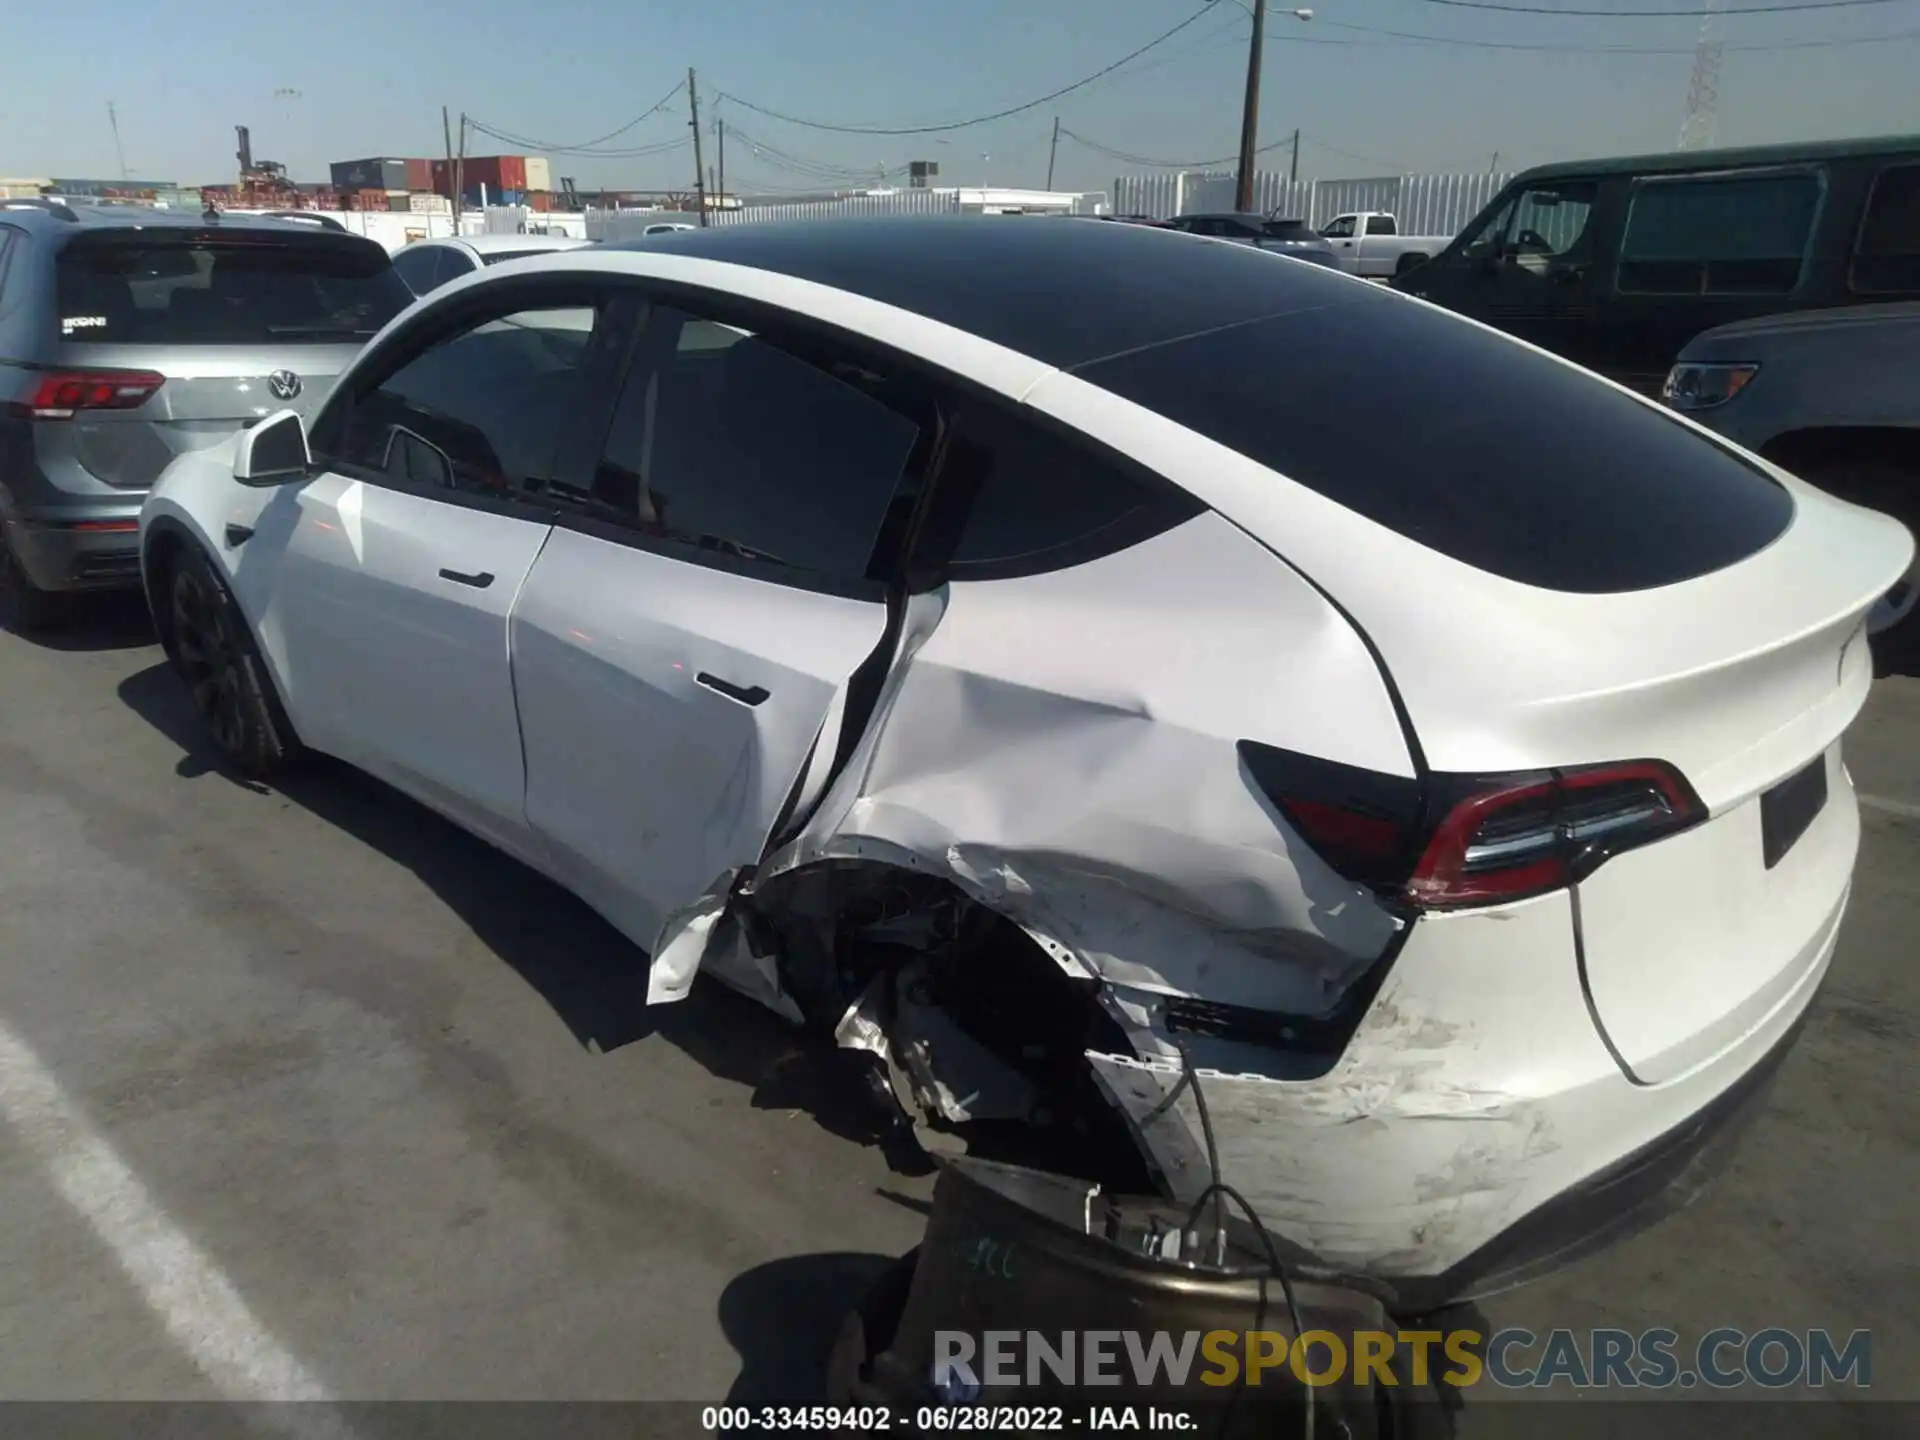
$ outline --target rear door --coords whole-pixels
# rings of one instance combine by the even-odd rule
[[[135,493],[149,487],[175,455],[217,444],[241,425],[288,406],[312,413],[365,342],[412,300],[381,246],[358,237],[321,231],[229,230],[153,227],[78,234],[69,238],[55,259],[56,301],[54,363],[81,373],[122,370],[163,376],[163,383],[137,408],[88,410],[70,421],[40,426],[39,451],[43,466],[68,461],[73,477]]]
[[[559,876],[642,946],[653,947],[664,923],[734,868],[757,860],[782,813],[825,775],[843,726],[859,723],[849,689],[864,665],[884,664],[890,631],[886,564],[895,544],[905,482],[920,466],[928,428],[895,405],[882,375],[819,353],[794,354],[769,337],[675,308],[656,309],[627,378],[590,492],[561,503],[556,529],[514,608],[512,641],[527,769],[527,814]]]
[[[265,616],[260,635],[281,676],[296,727],[309,743],[372,771],[511,851],[530,856],[523,811],[524,779],[508,635],[508,614],[551,529],[550,487],[561,437],[606,402],[599,385],[621,343],[621,322],[591,290],[535,294],[509,286],[476,298],[456,330],[419,351],[402,350],[327,410],[313,438],[319,477],[276,498],[236,554],[236,588],[251,612]]]

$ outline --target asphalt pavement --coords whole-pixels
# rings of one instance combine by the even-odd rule
[[[745,1399],[808,1395],[833,1324],[881,1267],[917,1240],[928,1181],[890,1168],[841,1080],[757,1009],[715,989],[651,1014],[637,952],[556,888],[380,785],[332,765],[264,790],[215,769],[138,610],[110,605],[44,644],[0,633],[0,1398]],[[1914,1056],[1920,1028],[1920,681],[1882,682],[1849,743],[1856,783],[1873,799],[1850,919],[1817,1014],[1732,1170],[1701,1203],[1651,1233],[1486,1308],[1497,1324],[1871,1329],[1876,1393],[1920,1400],[1913,1219],[1920,1178]]]

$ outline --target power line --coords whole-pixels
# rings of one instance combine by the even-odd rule
[[[1575,9],[1497,3],[1493,0],[1421,0],[1425,3],[1451,8],[1519,14],[1614,19],[1660,19],[1699,18],[1709,12],[1705,9],[1669,10]],[[1719,8],[1712,13],[1727,15],[1784,13],[1833,10],[1901,3],[1905,0],[1785,0],[1785,3]]]
[[[592,140],[575,145],[564,145],[531,139],[489,126],[469,117],[466,123],[472,128],[499,140],[540,153],[582,155],[591,153],[597,147],[628,132],[669,105],[685,89],[686,83],[683,79],[659,101],[617,129]]]
[[[1084,147],[1125,163],[1141,165],[1149,168],[1196,169],[1232,163],[1238,159],[1238,154],[1199,160],[1167,160],[1141,156],[1119,150],[1079,134],[1063,126],[1060,132],[1063,137],[1071,139]],[[1292,144],[1290,135],[1283,139],[1258,148],[1255,153],[1264,153]]]
[[[1696,46],[1597,46],[1577,44],[1494,41],[1415,33],[1328,20],[1315,22],[1330,27],[1414,43],[1526,52],[1606,55],[1694,55]],[[1723,46],[1725,52],[1771,52],[1810,49],[1840,48],[1920,38],[1920,31],[1902,31],[1881,35],[1757,43]],[[1289,37],[1287,43],[1300,43],[1299,37]]]
[[[729,92],[720,92],[727,100],[768,117],[808,128],[837,133],[897,136],[943,133],[992,122],[1040,107],[1097,81],[1169,40],[1215,10],[1219,0],[1206,0],[1201,9],[1137,49],[1086,77],[1029,101],[989,114],[944,124],[909,127],[850,126],[803,119],[762,107]]]

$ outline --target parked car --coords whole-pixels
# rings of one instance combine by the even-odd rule
[[[68,591],[138,586],[137,516],[148,487],[175,455],[221,444],[236,428],[271,411],[314,404],[359,347],[412,300],[382,246],[345,233],[263,217],[205,217],[152,208],[96,207],[76,204],[7,203],[0,216],[0,623],[27,630],[58,619]]]
[[[1446,235],[1401,235],[1395,215],[1385,212],[1360,211],[1336,216],[1318,231],[1330,243],[1334,257],[1342,270],[1367,278],[1381,279],[1407,273],[1447,247],[1452,238]]]
[[[1920,135],[1569,162],[1539,167],[1516,178],[1435,259],[1390,282],[1396,287],[1495,326],[1655,397],[1681,347],[1702,331],[1738,320],[1835,306],[1920,300]]]
[[[1255,214],[1220,213],[1183,215],[1165,222],[1163,228],[1245,244],[1331,267],[1337,264],[1331,245],[1302,221],[1271,218]]]
[[[644,227],[641,233],[645,236],[668,234],[684,231],[694,230],[699,227],[687,222],[655,222]]]
[[[227,763],[264,776],[317,749],[367,769],[573,890],[647,951],[649,1000],[672,1003],[703,970],[866,1055],[919,1124],[1113,1122],[1187,1204],[1223,1174],[1276,1234],[1332,1266],[1382,1277],[1412,1312],[1531,1276],[1687,1197],[1786,1053],[1827,970],[1856,858],[1861,819],[1838,745],[1871,685],[1863,620],[1914,556],[1902,527],[1765,466],[1661,406],[1458,317],[1332,272],[1139,227],[870,218],[703,229],[472,276],[435,291],[361,354],[313,420],[283,413],[172,465],[142,512],[142,571],[162,641]]]
[[[1835,494],[1889,513],[1920,533],[1920,397],[1913,380],[1920,372],[1920,304],[1910,303],[1808,311],[1741,321],[1707,331],[1685,345],[1664,386],[1668,405]],[[1903,673],[1920,673],[1920,587],[1910,575],[1891,591],[1873,619],[1877,648],[1887,668]]]
[[[491,265],[583,247],[592,242],[574,236],[494,233],[454,238],[433,238],[414,241],[395,254],[394,267],[414,295],[425,295],[445,284]]]

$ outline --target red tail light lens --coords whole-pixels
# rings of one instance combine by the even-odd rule
[[[165,377],[151,372],[123,370],[53,371],[40,377],[38,385],[26,404],[32,418],[42,420],[67,419],[82,411],[135,409],[146,403],[165,383]]]
[[[1612,855],[1670,835],[1705,818],[1705,809],[1682,774],[1662,761],[1643,761],[1492,776],[1434,774],[1423,780],[1383,775],[1241,740],[1238,749],[1250,779],[1321,859],[1346,878],[1420,909],[1458,908],[1514,901],[1572,884]]]
[[[1667,836],[1704,818],[1704,807],[1680,773],[1664,763],[1644,761],[1551,772],[1477,787],[1451,805],[1427,842],[1405,886],[1406,897],[1423,908],[1447,908],[1505,902],[1560,888],[1582,877],[1607,857]]]

